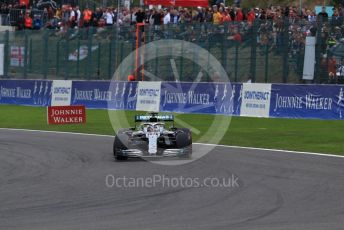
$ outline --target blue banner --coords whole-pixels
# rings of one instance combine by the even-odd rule
[[[239,116],[246,116],[243,104],[248,103],[246,97],[243,101],[243,95],[248,89],[244,87],[256,90],[263,87],[271,96],[268,102],[268,117],[285,118],[306,118],[329,119],[344,119],[344,85],[303,85],[271,84],[264,86],[264,84],[253,84],[207,83],[163,82],[159,85],[158,103],[159,111],[164,112],[192,113],[209,114],[221,114]],[[88,108],[103,109],[126,110],[137,110],[137,105],[138,91],[140,82],[98,81],[73,81],[71,85],[71,105],[84,105]],[[60,89],[58,81],[40,80],[0,80],[0,104],[8,104],[38,106],[47,106],[51,104],[52,92],[52,88]],[[157,84],[146,84],[145,89],[156,88]],[[249,116],[257,116],[260,114],[252,112]]]
[[[239,85],[230,86],[232,85],[229,83],[190,83],[168,82],[163,82],[161,85],[160,111],[169,112],[194,113],[215,114],[235,114],[239,111],[237,106],[233,105],[239,98]]]
[[[112,92],[112,100],[108,102],[108,107],[105,108],[107,108],[117,110],[134,110],[136,109],[137,89],[138,83],[136,82],[123,82],[111,81],[108,90]]]
[[[121,110],[134,110],[136,105],[136,94],[137,82],[119,82],[111,81],[113,82],[105,81],[73,81],[72,88],[72,105],[84,105],[88,108],[108,109]]]
[[[240,114],[242,102],[243,84],[239,83],[232,83],[232,90],[231,103],[233,110],[232,108],[231,114],[235,116],[240,116]]]
[[[300,118],[309,118],[332,119],[343,119],[344,115],[344,86],[330,85],[293,85],[273,84],[271,90],[270,117]]]
[[[85,105],[89,108],[96,108],[100,109],[107,108],[107,103],[112,100],[112,93],[108,91],[109,87],[109,82],[107,81],[73,81],[72,86],[71,104],[74,105]]]
[[[0,104],[12,104],[19,105],[42,106],[46,106],[50,105],[51,101],[51,87],[52,81],[38,80],[0,80]]]

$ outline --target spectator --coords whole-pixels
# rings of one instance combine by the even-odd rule
[[[137,12],[135,14],[136,18],[136,22],[139,23],[143,23],[145,19],[146,16],[144,11],[140,8],[139,8]]]
[[[76,8],[74,7],[72,8],[71,6],[69,9],[69,24],[71,28],[75,28],[77,25],[77,15]]]
[[[160,30],[161,22],[162,18],[162,14],[161,14],[160,10],[155,10],[152,16],[154,23],[154,29],[156,30]]]
[[[165,37],[169,37],[171,31],[170,30],[168,26],[171,22],[170,10],[168,9],[164,9],[164,15],[163,19],[164,29],[166,30],[165,33]]]
[[[30,12],[27,11],[25,14],[24,19],[24,28],[27,29],[32,29],[33,27],[33,21],[30,15]]]
[[[222,15],[222,18],[224,23],[228,23],[228,22],[232,21],[231,16],[229,14],[229,9],[228,8],[226,9],[225,10]]]
[[[222,16],[220,12],[218,12],[218,8],[215,4],[213,7],[213,13],[214,11],[213,16],[213,24],[216,25],[220,25],[222,22]]]
[[[307,20],[312,23],[316,22],[316,17],[314,12],[310,10],[307,10],[306,13]]]
[[[123,25],[124,25],[128,26],[132,24],[132,15],[128,10],[124,10],[123,13]]]
[[[93,15],[93,19],[94,18],[98,21],[102,18],[103,18],[105,13],[103,11],[101,8],[97,7]]]
[[[153,11],[151,8],[150,10],[146,9],[145,16],[145,23],[148,25],[152,26],[154,25],[154,21],[152,17],[153,13]]]
[[[328,63],[328,73],[329,83],[336,83],[336,60],[333,56],[329,58]]]
[[[242,36],[237,28],[234,28],[233,31],[232,35],[226,38],[229,40],[241,43],[242,41]]]
[[[35,15],[34,17],[33,24],[33,28],[34,30],[38,30],[42,28],[43,24],[41,17],[39,15]]]
[[[62,17],[62,12],[61,8],[58,8],[55,13],[55,17],[59,19],[63,18]]]
[[[244,20],[244,17],[241,9],[240,8],[236,8],[235,21],[239,21],[240,22]]]
[[[194,21],[201,23],[203,23],[205,20],[205,14],[203,10],[203,8],[199,7],[197,9],[197,13],[195,17],[194,16]]]
[[[54,12],[51,6],[49,6],[47,10],[47,16],[49,20],[53,18],[54,16]]]
[[[210,8],[206,8],[204,16],[205,21],[203,22],[209,23],[213,22],[213,16],[212,9]]]
[[[104,16],[106,26],[113,26],[114,22],[114,16],[112,11],[108,8],[105,13]]]
[[[1,21],[1,25],[8,25],[9,23],[9,15],[10,9],[9,5],[3,4],[1,4],[0,7]]]
[[[79,26],[80,28],[81,18],[81,12],[78,5],[77,7],[76,5],[75,9],[76,17],[76,22],[77,26]]]
[[[339,14],[338,9],[335,9],[334,7],[333,14],[331,20],[331,25],[335,27],[336,26],[340,26],[342,25],[343,17]]]
[[[322,11],[318,14],[318,19],[322,22],[327,22],[328,20],[328,13],[326,11],[326,7],[322,7]]]
[[[178,24],[179,19],[179,15],[177,10],[176,9],[172,9],[170,13],[171,19],[171,23],[174,24]]]
[[[249,13],[248,12],[247,20],[250,25],[252,25],[255,19],[255,13],[254,9],[251,9]]]
[[[85,27],[89,27],[91,22],[92,16],[92,12],[87,6],[86,8],[83,12],[83,24]]]

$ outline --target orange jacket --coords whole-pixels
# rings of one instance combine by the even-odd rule
[[[87,22],[89,22],[91,19],[92,15],[92,11],[88,9],[85,9],[83,12],[83,20]]]

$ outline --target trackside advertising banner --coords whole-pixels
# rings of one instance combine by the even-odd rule
[[[161,99],[160,110],[163,111],[187,113],[195,113],[218,114],[239,114],[238,103],[236,107],[234,103],[240,100],[240,85],[232,85],[228,83],[179,83],[171,82],[161,84]]]
[[[41,106],[46,106],[50,104],[51,96],[51,89],[52,81],[28,80],[0,80],[0,104],[13,104],[18,105]]]
[[[334,85],[294,85],[272,84],[272,93],[270,111],[270,117],[279,117],[302,118],[310,118],[333,119],[344,119],[344,85],[340,86]]]
[[[161,87],[161,82],[139,82],[138,87],[138,93],[137,97],[136,110],[143,111],[149,111],[158,112],[160,111],[160,107]]]
[[[135,110],[168,112],[191,113],[224,114],[238,116],[298,118],[344,119],[344,85],[304,85],[237,83],[232,84],[224,83],[194,83],[160,82],[133,82],[101,81],[66,81],[32,80],[0,80],[0,104],[9,104],[35,106],[56,106],[83,105],[88,108],[123,110]]]
[[[259,117],[269,117],[269,113],[271,93],[271,84],[260,84],[244,83],[243,85],[242,94],[241,111],[240,115],[242,116]]]
[[[79,104],[87,105],[88,108],[92,108],[105,109],[107,108],[117,110],[134,110],[136,106],[137,88],[138,82],[126,82],[92,81],[73,81],[72,100],[72,105],[81,105]]]
[[[48,124],[57,124],[55,125],[64,124],[71,124],[86,123],[86,111],[85,106],[48,106],[47,111],[47,118]]]
[[[64,80],[54,80],[52,84],[52,95],[51,106],[67,106],[71,104],[71,99],[72,85],[72,81]]]

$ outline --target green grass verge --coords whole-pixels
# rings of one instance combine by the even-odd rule
[[[233,117],[230,124],[229,128],[219,127],[206,136],[202,135],[208,131],[209,125],[215,120],[226,118],[222,116],[180,114],[176,117],[200,131],[198,135],[194,134],[194,141],[211,142],[211,138],[217,134],[222,128],[225,134],[218,144],[281,149],[290,150],[318,152],[332,154],[344,155],[344,144],[343,140],[344,128],[343,121],[314,120],[294,119],[273,119],[255,118]],[[0,127],[5,128],[13,128],[62,131],[113,135],[114,133],[108,114],[107,110],[87,110],[87,124],[81,125],[63,125],[59,126],[53,125],[47,125],[46,108],[42,108],[18,106],[0,105]],[[132,111],[128,111],[124,114],[133,126],[133,115],[138,112]],[[120,112],[114,112],[113,114],[121,123]]]

